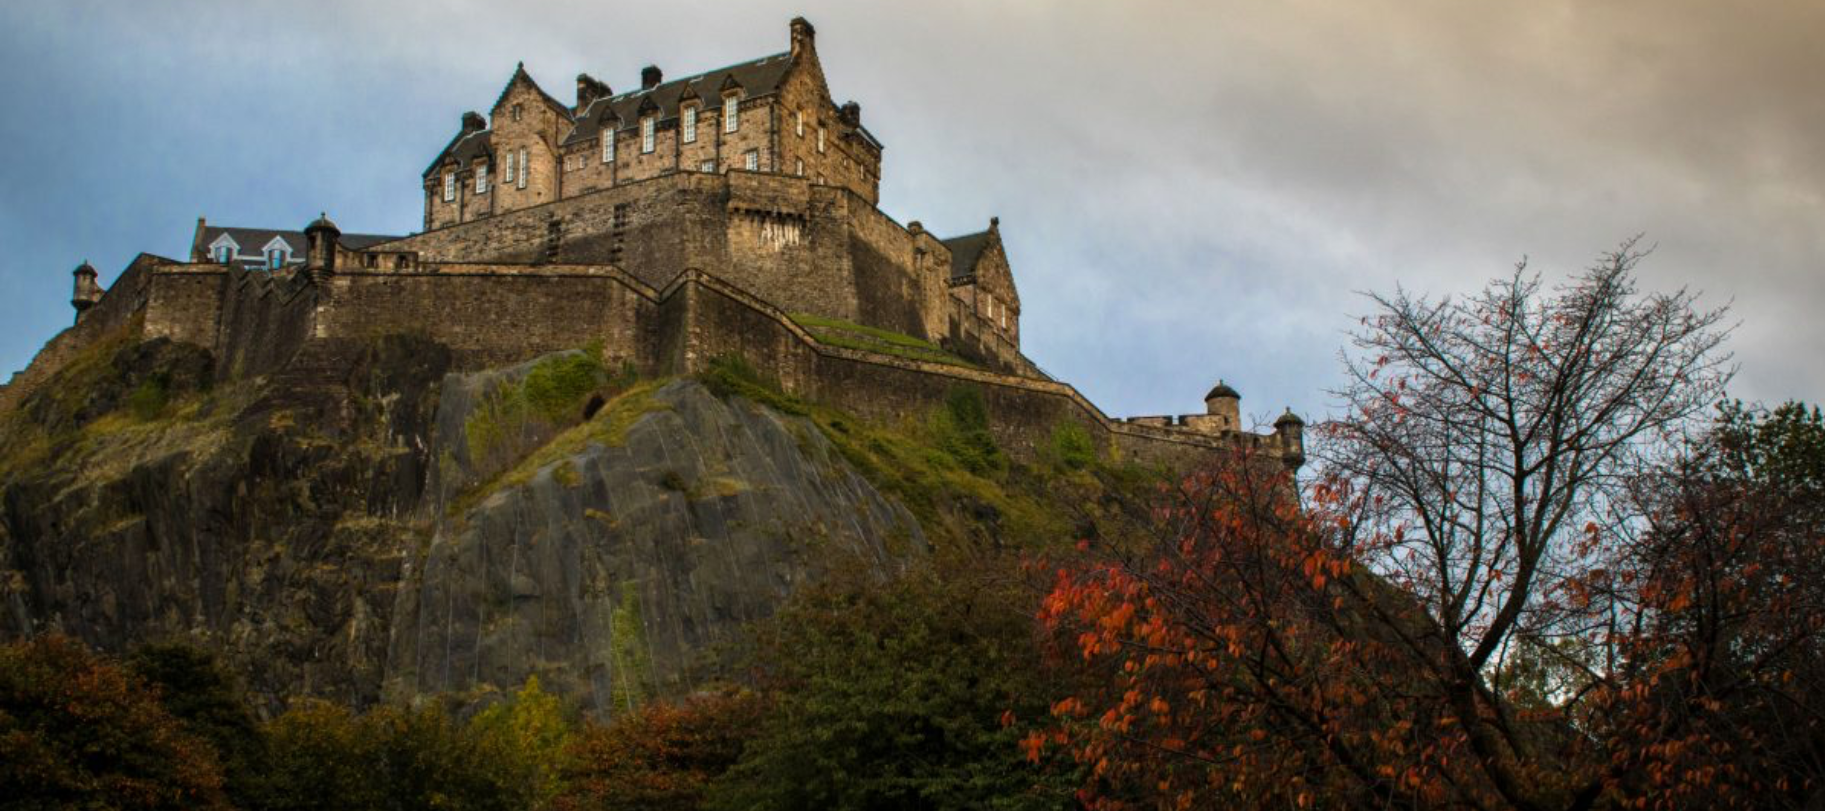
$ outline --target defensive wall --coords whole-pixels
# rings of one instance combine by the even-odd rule
[[[936,408],[956,386],[973,386],[982,391],[996,438],[1015,458],[1032,459],[1062,422],[1074,422],[1124,458],[1148,464],[1189,465],[1213,451],[1245,443],[1297,464],[1302,450],[1296,428],[1266,435],[1231,431],[1218,434],[1111,419],[1070,385],[1045,379],[922,361],[821,344],[781,309],[715,273],[687,268],[660,289],[612,265],[413,262],[403,269],[354,267],[317,278],[306,272],[273,274],[141,256],[78,323],[57,336],[0,394],[0,409],[8,408],[39,386],[85,346],[119,327],[137,328],[143,338],[164,337],[213,349],[221,375],[254,376],[282,373],[311,343],[363,339],[403,332],[422,334],[449,347],[458,366],[466,370],[516,362],[549,352],[598,343],[607,364],[630,364],[649,376],[703,372],[716,357],[739,357],[777,378],[783,390],[869,418],[890,421]]]

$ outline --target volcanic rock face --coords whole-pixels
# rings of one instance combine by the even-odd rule
[[[286,696],[313,695],[358,705],[428,693],[474,694],[518,685],[531,673],[600,712],[685,689],[711,675],[718,646],[836,558],[881,568],[926,544],[915,519],[860,478],[811,424],[740,399],[724,401],[690,380],[624,386],[562,415],[520,420],[501,430],[500,394],[526,383],[538,363],[470,375],[449,374],[449,353],[425,339],[392,337],[310,347],[281,376],[206,387],[208,357],[176,345],[101,347],[0,421],[0,631],[9,636],[59,630],[113,651],[161,637],[190,637],[221,650],[272,710]]]

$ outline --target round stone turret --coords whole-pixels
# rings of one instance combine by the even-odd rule
[[[1206,394],[1205,401],[1208,414],[1219,418],[1217,427],[1222,430],[1240,430],[1239,393],[1220,379],[1217,384]]]
[[[1304,421],[1288,409],[1274,422],[1275,434],[1281,444],[1282,456],[1288,466],[1295,469],[1303,464],[1303,434]]]
[[[318,218],[305,227],[304,233],[307,244],[305,270],[314,284],[324,285],[335,272],[336,251],[341,233],[338,227],[323,213]]]
[[[98,274],[95,268],[85,260],[73,271],[74,281],[74,289],[72,303],[79,321],[83,313],[100,301],[103,292],[97,280]]]

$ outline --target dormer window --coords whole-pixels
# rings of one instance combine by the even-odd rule
[[[739,104],[740,98],[739,93],[732,92],[724,96],[722,116],[724,124],[723,131],[727,133],[734,133],[738,131],[739,123]]]
[[[651,153],[655,151],[656,145],[656,121],[654,117],[648,116],[641,119],[641,134],[642,144],[641,149],[642,153]]]
[[[527,149],[521,147],[519,154],[520,169],[516,185],[517,189],[526,189],[531,168],[529,163]]]
[[[291,247],[283,239],[275,237],[263,247],[263,251],[266,268],[270,270],[276,270],[282,268],[289,260]]]
[[[602,131],[601,136],[602,141],[601,160],[602,163],[612,163],[615,159],[615,132],[613,126],[605,126]]]
[[[446,172],[444,176],[443,193],[443,200],[448,203],[455,200],[456,188],[456,176],[454,172]]]
[[[215,248],[215,261],[220,264],[227,264],[233,258],[234,252],[232,247],[227,245],[222,245]]]
[[[488,165],[477,165],[475,176],[475,193],[480,195],[488,192]]]
[[[237,242],[227,234],[223,234],[210,244],[210,254],[218,264],[227,264],[236,258],[239,247]]]
[[[694,143],[697,139],[698,108],[695,103],[687,103],[682,110],[681,117],[682,139],[684,143]]]

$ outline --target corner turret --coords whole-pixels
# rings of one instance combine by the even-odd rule
[[[314,285],[322,286],[334,275],[336,252],[340,237],[340,229],[321,212],[318,218],[305,227],[304,232],[307,244],[305,270]]]
[[[71,303],[76,312],[78,322],[86,311],[100,301],[103,292],[97,280],[98,275],[96,269],[86,260],[73,271],[74,281],[74,291]]]
[[[1304,422],[1288,408],[1274,423],[1275,435],[1280,443],[1283,458],[1289,467],[1295,469],[1303,464],[1303,432]]]

